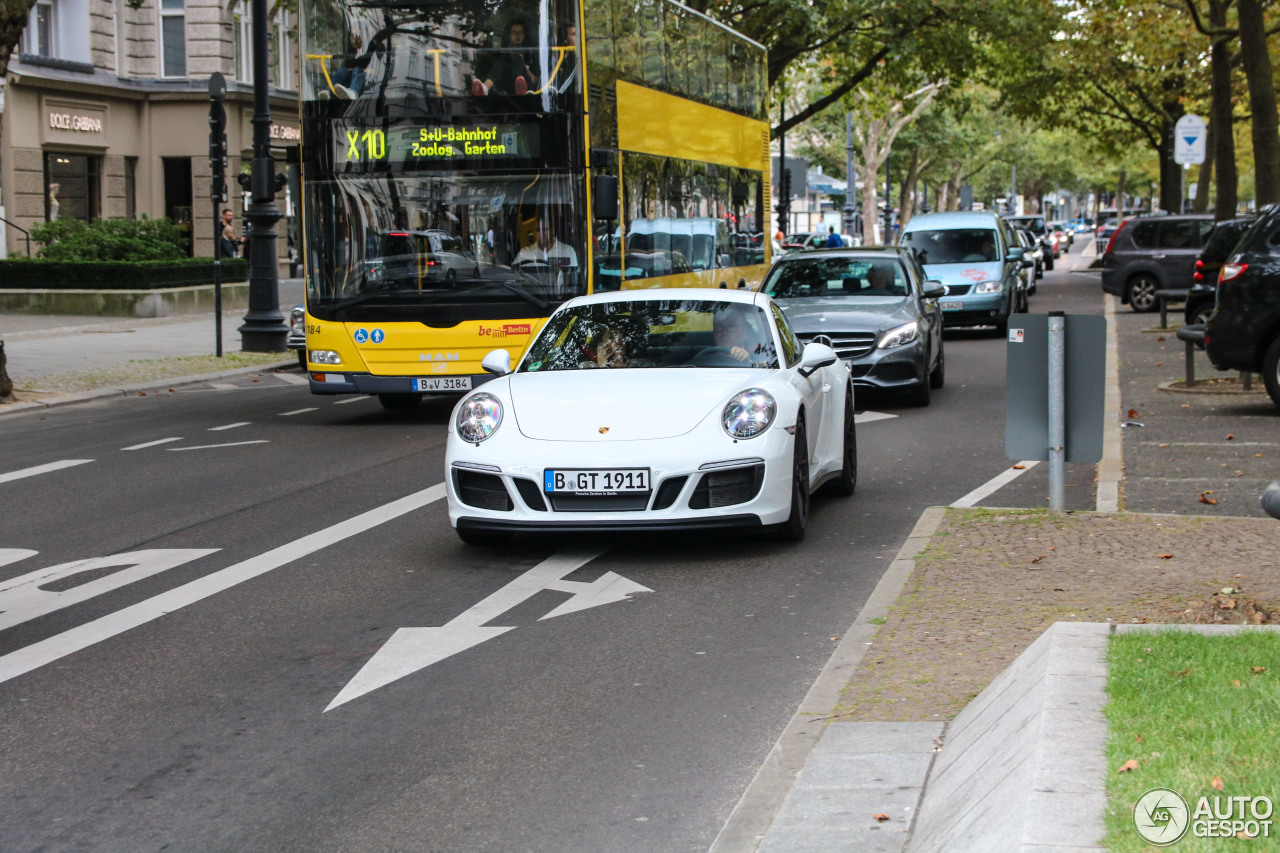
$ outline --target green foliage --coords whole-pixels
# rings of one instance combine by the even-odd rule
[[[135,262],[127,261],[105,261],[69,262],[16,258],[0,261],[0,289],[37,290],[87,289],[92,290],[124,290],[169,288],[209,284],[214,281],[214,262],[209,258]],[[222,281],[230,283],[248,280],[248,262],[244,259],[226,259],[221,262]]]
[[[88,222],[76,219],[61,219],[32,227],[32,237],[43,246],[36,254],[40,259],[55,261],[151,261],[178,260],[186,257],[189,240],[188,232],[175,226],[167,218],[149,219],[144,216],[138,220],[111,219]]]

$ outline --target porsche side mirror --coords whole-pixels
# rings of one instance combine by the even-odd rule
[[[799,367],[799,374],[806,378],[821,368],[834,364],[839,360],[836,352],[830,347],[824,344],[814,343],[807,343],[803,350]]]
[[[483,357],[481,364],[482,369],[489,373],[499,376],[510,374],[512,369],[511,358],[510,353],[504,349],[498,349],[490,352]]]

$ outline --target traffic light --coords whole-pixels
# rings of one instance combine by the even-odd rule
[[[216,72],[210,80],[209,147],[209,154],[212,178],[210,191],[211,199],[215,202],[225,203],[228,198],[225,180],[227,164],[226,112],[223,103],[225,96],[225,84],[220,73]]]

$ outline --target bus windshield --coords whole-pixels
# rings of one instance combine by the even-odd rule
[[[542,112],[581,109],[581,104],[576,3],[562,0],[498,5],[482,0],[452,0],[448,3],[374,0],[318,0],[308,3],[303,27],[304,47],[303,102],[338,101],[344,113],[387,115],[388,106],[407,115],[454,113],[447,102],[466,98],[471,112]],[[479,98],[494,98],[488,105]]]
[[[373,306],[413,307],[490,306],[495,302],[520,302],[526,315],[542,313],[551,305],[587,291],[582,268],[584,232],[580,205],[575,204],[580,178],[526,173],[522,174],[358,177],[312,183],[307,197],[311,269],[320,274],[310,277],[308,305],[318,314],[335,320],[361,318]]]

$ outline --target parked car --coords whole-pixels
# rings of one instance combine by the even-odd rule
[[[286,347],[297,354],[299,365],[305,372],[307,365],[306,340],[305,327],[305,306],[300,304],[292,309],[290,316],[290,329],[286,339]]]
[[[779,303],[797,336],[803,343],[820,342],[832,347],[848,369],[855,385],[908,392],[913,404],[929,405],[932,389],[942,388],[946,378],[942,313],[936,300],[946,292],[940,284],[928,281],[913,252],[904,248],[833,249],[786,256],[773,265],[760,289]]]
[[[786,236],[782,244],[783,248],[787,252],[794,251],[821,248],[825,247],[828,234],[823,232],[802,232]]]
[[[1123,220],[1110,238],[1103,254],[1101,279],[1103,292],[1117,295],[1136,312],[1154,311],[1158,306],[1156,291],[1163,289],[1189,289],[1193,282],[1194,263],[1214,225],[1212,215],[1178,215]]]
[[[1257,220],[1246,232],[1221,270],[1218,283],[1216,309],[1208,319],[1205,346],[1210,360],[1219,370],[1241,370],[1261,373],[1268,393],[1274,404],[1280,408],[1280,204],[1263,207]]]
[[[1044,250],[1043,257],[1043,270],[1054,270],[1054,260],[1058,254],[1056,243],[1048,231],[1045,219],[1042,215],[1005,216],[1005,220],[1012,226],[1027,228],[1040,243]]]
[[[1021,285],[1020,270],[1033,268],[1033,262],[1025,257],[1008,224],[992,211],[972,211],[923,214],[910,218],[901,239],[901,245],[914,251],[929,280],[937,281],[947,289],[940,303],[946,326],[993,326],[1002,334],[1007,330],[1008,315],[1026,309],[1026,292]]]
[[[1194,266],[1193,281],[1185,306],[1184,317],[1187,325],[1205,323],[1215,304],[1217,281],[1222,266],[1249,227],[1254,223],[1256,217],[1251,216],[1217,222]]]
[[[500,348],[483,357],[482,366],[497,377],[462,399],[454,410],[447,441],[444,472],[450,521],[463,541],[474,545],[501,541],[520,531],[575,533],[778,528],[785,539],[804,536],[812,492],[826,482],[842,496],[854,493],[857,471],[853,386],[848,372],[830,346],[800,343],[780,307],[763,292],[717,289],[653,289],[594,294],[568,300],[552,314],[513,370],[509,351]]]
[[[1019,245],[1024,248],[1024,257],[1032,261],[1034,266],[1027,272],[1028,286],[1028,294],[1035,293],[1036,281],[1043,277],[1045,251],[1042,245],[1028,229],[1015,227],[1014,232]]]

